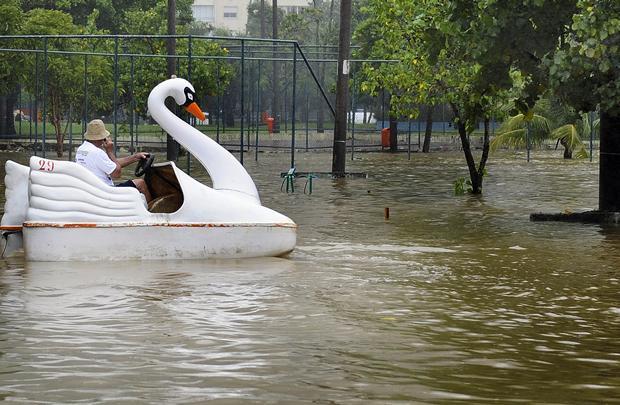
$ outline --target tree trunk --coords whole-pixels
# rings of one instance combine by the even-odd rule
[[[599,180],[599,211],[620,212],[620,180],[618,176],[620,172],[620,113],[611,114],[605,111],[601,111],[600,124],[600,157]]]
[[[460,117],[459,109],[453,104],[451,104],[454,113],[456,126],[460,137],[462,146],[469,172],[472,186],[472,194],[482,194],[482,185],[484,170],[484,166],[483,161],[485,164],[488,157],[488,139],[489,135],[488,132],[488,120],[485,120],[485,139],[481,161],[480,170],[476,169],[476,164],[472,153],[471,146],[464,122]]]
[[[56,153],[59,158],[63,156],[64,150],[64,134],[62,128],[61,120],[59,116],[53,115],[51,121],[52,125],[54,126],[56,138]]]
[[[572,159],[572,152],[573,152],[568,143],[566,138],[561,138],[560,141],[561,145],[564,147],[563,158],[566,159]]]
[[[427,108],[426,122],[425,135],[424,139],[422,153],[426,153],[430,152],[430,148],[432,133],[433,118],[434,106],[430,104]]]
[[[398,122],[397,118],[391,115],[390,115],[389,119],[390,125],[390,152],[395,153],[393,152],[397,152],[398,148],[397,138],[398,132]]]
[[[485,169],[489,154],[490,146],[490,120],[487,116],[484,121],[483,149],[477,171],[478,175],[479,193],[483,192],[482,191],[482,186],[483,180],[485,173]]]
[[[13,136],[16,134],[13,112],[17,99],[18,94],[16,92],[9,94],[0,96],[0,137]]]
[[[61,122],[61,107],[60,96],[57,91],[50,88],[49,93],[49,102],[50,108],[49,113],[49,122],[53,125],[55,133],[56,141],[56,153],[59,158],[63,156],[64,145],[63,144],[64,139],[64,135],[62,131]]]

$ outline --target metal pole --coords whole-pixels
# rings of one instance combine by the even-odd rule
[[[24,113],[23,115],[22,96],[22,91],[21,84],[18,84],[18,91],[19,117],[19,136],[21,139],[22,135],[22,120]]]
[[[34,151],[34,155],[37,156],[38,132],[38,109],[39,87],[39,53],[37,53],[35,59],[35,83],[34,106],[34,110],[35,130]],[[32,119],[32,113],[31,115],[31,121]]]
[[[220,83],[220,65],[218,62],[217,69],[217,103],[216,126],[216,141],[219,145],[220,141],[220,123],[221,103],[221,99],[220,92],[221,94]]]
[[[411,158],[411,118],[409,118],[408,123],[408,160],[412,159]],[[419,150],[418,151],[419,153]]]
[[[189,34],[188,39],[188,66],[187,71],[188,79],[191,83],[192,61],[192,36],[193,35]],[[190,175],[191,171],[191,155],[189,151],[186,151],[187,159],[187,174]],[[195,118],[190,117],[190,123],[194,122],[194,126],[195,126],[196,120]]]
[[[249,99],[248,106],[246,113],[247,126],[246,135],[246,144],[248,148],[248,152],[251,144],[250,137],[253,128],[254,122],[253,117],[254,109],[255,105],[253,101],[255,96],[254,93],[254,86],[251,84],[254,83],[254,66],[252,62],[250,62],[249,71],[248,101]],[[250,49],[250,58],[255,55]]]
[[[285,133],[288,132],[288,114],[287,107],[288,89],[288,85],[286,82],[286,77],[285,79],[284,90],[284,94],[282,102],[282,120],[284,123],[284,129]],[[285,68],[286,70],[286,64],[284,64]]]
[[[48,65],[47,44],[47,36],[44,39],[44,71],[43,94],[43,102],[42,125],[42,132],[43,130],[42,139],[42,155],[44,159],[46,156],[46,124],[47,92]]]
[[[593,147],[594,127],[594,112],[590,112],[589,114],[590,122],[590,156],[589,158],[591,163],[593,160]]]
[[[352,81],[351,90],[351,113],[352,117],[351,126],[352,133],[351,142],[351,159],[353,162],[354,158],[355,132],[355,118],[356,114],[355,97],[355,79],[352,73],[351,75],[351,83]]]
[[[297,53],[295,44],[293,44],[293,61],[292,84],[292,112],[291,110],[292,119],[291,134],[292,132],[291,143],[291,168],[295,167],[295,145],[296,127],[295,123],[296,117],[296,80],[297,58]]]
[[[445,138],[446,134],[445,111],[445,104],[442,104],[442,119],[443,135]]]
[[[242,38],[241,43],[241,89],[240,102],[241,106],[240,129],[240,162],[243,166],[244,144],[244,127],[245,101],[244,97],[245,89],[245,42]]]
[[[381,131],[384,127],[385,129],[385,90],[383,87],[382,92],[381,113]]]
[[[305,89],[306,99],[306,115],[305,136],[305,149],[307,153],[309,146],[309,117],[310,113],[309,108],[310,104],[309,97],[308,85],[306,81]]]
[[[33,110],[33,106],[32,95],[29,95],[29,113],[30,117],[29,124],[29,143],[32,143],[32,128]]]
[[[417,123],[418,128],[418,150],[422,149],[421,148],[421,121],[422,109],[420,105],[419,111]]]
[[[135,108],[134,85],[134,58],[132,55],[130,58],[130,93],[131,97],[130,108],[131,112],[130,113],[130,123],[129,127],[130,131],[130,149],[133,154],[134,148],[134,138]]]
[[[526,140],[527,158],[527,162],[531,161],[530,160],[530,124],[528,120],[526,123]]]
[[[118,88],[118,35],[114,39],[114,82],[113,105],[113,121],[114,143],[114,152],[115,156],[118,148],[117,140],[118,136],[117,129],[117,110]]]
[[[257,83],[256,90],[256,119],[255,144],[255,161],[258,161],[258,150],[260,119],[260,83],[261,73],[262,61],[258,60],[258,75],[256,83]],[[261,11],[261,16],[264,9],[264,0],[261,6],[262,7]],[[265,17],[261,17],[261,24],[263,21]]]
[[[72,123],[72,104],[70,104],[69,107],[69,118],[68,116],[69,122],[68,124],[69,128],[69,153],[68,160],[71,161],[72,159],[73,138]]]
[[[82,143],[84,140],[84,134],[87,128],[88,114],[88,83],[87,81],[88,67],[87,63],[88,55],[84,55],[84,103],[82,129]]]

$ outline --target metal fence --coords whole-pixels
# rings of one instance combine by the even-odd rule
[[[299,151],[332,150],[334,93],[337,62],[334,48],[309,46],[303,49],[296,41],[184,35],[54,35],[0,36],[0,55],[16,55],[27,61],[22,71],[16,76],[15,133],[0,135],[23,143],[36,154],[46,155],[56,142],[49,120],[45,119],[53,107],[48,93],[56,84],[53,69],[62,62],[75,71],[74,80],[69,85],[73,91],[73,102],[65,105],[61,114],[65,137],[63,141],[70,159],[74,149],[83,139],[86,123],[93,118],[102,118],[110,127],[116,146],[130,150],[164,148],[166,141],[165,133],[146,114],[146,84],[166,79],[166,60],[175,59],[177,76],[186,78],[196,86],[196,82],[206,83],[197,92],[209,116],[208,122],[191,122],[202,131],[239,156],[241,163],[250,155],[257,160],[263,150],[281,150],[290,154],[290,166],[295,167],[295,153]],[[347,145],[352,158],[356,152],[382,149],[381,128],[388,126],[386,121],[389,109],[384,95],[371,99],[358,93],[359,83],[354,67],[351,74],[350,107]],[[420,119],[400,122],[399,143],[401,150],[411,151],[419,148],[425,122]],[[445,145],[454,144],[454,130],[450,127],[451,115],[442,110],[441,121],[435,119],[434,130],[442,135],[434,140]],[[177,54],[173,56],[166,55],[165,42],[172,39],[176,42]],[[390,63],[395,61],[353,61],[352,66],[363,62]]]

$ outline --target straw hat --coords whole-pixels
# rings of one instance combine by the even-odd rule
[[[98,119],[94,119],[87,124],[87,130],[84,135],[86,139],[94,141],[98,140],[102,140],[110,136],[110,132],[106,130],[105,125],[102,120]]]

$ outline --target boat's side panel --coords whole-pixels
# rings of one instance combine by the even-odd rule
[[[0,225],[5,226],[21,226],[25,219],[28,206],[28,177],[30,169],[26,166],[8,160],[5,165],[6,174],[4,179],[5,185],[5,197],[4,214],[0,221]]]
[[[40,261],[74,261],[149,259],[236,258],[271,256],[280,256],[292,251],[296,243],[296,227],[287,224],[255,225],[198,224],[149,226],[102,226],[82,224],[73,226],[48,226],[26,223],[24,230],[24,249],[27,260]]]
[[[0,221],[0,257],[8,257],[21,253],[23,242],[21,230],[21,226],[25,219],[29,203],[28,196],[28,177],[30,169],[26,166],[7,160],[5,164],[5,196],[4,213]]]
[[[30,169],[29,208],[27,213],[26,220],[44,222],[75,222],[79,221],[100,222],[143,221],[150,217],[146,207],[146,202],[141,194],[133,187],[112,187],[105,184],[86,168],[74,162],[58,161],[33,156],[30,160]]]

